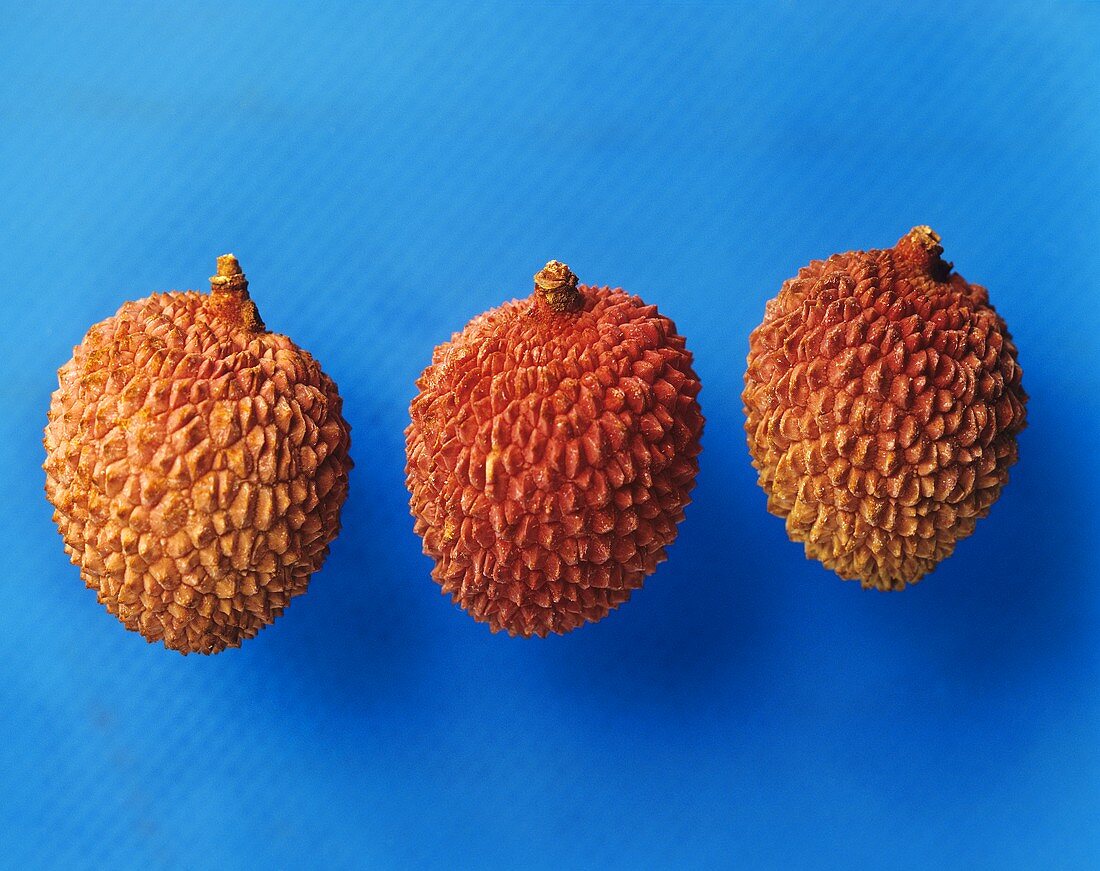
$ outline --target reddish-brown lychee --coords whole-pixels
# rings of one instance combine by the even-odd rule
[[[674,540],[697,473],[703,419],[697,399],[700,387],[689,352],[671,320],[619,288],[579,286],[569,267],[554,260],[536,275],[531,297],[512,301],[477,317],[434,352],[433,361],[418,380],[407,436],[407,480],[416,530],[436,564],[432,574],[445,592],[477,620],[519,636],[565,633],[589,621],[597,621],[628,598],[665,557],[665,549]]]
[[[939,236],[927,227],[916,227],[891,249],[849,252],[811,263],[783,285],[778,296],[767,304],[763,323],[752,332],[743,397],[749,446],[770,511],[786,519],[788,536],[805,544],[806,553],[841,576],[881,590],[900,590],[928,573],[968,535],[998,497],[1017,455],[1016,435],[1025,427],[1025,400],[1015,344],[983,287],[968,283],[943,260]]]
[[[267,331],[247,290],[248,283],[233,255],[220,256],[211,294],[169,291],[122,305],[117,314],[93,326],[59,373],[59,387],[53,394],[45,433],[47,494],[67,552],[101,602],[129,628],[180,652],[216,653],[249,638],[280,615],[292,597],[305,591],[311,574],[320,568],[339,529],[339,513],[347,492],[349,432],[336,386],[314,359],[285,336]]]

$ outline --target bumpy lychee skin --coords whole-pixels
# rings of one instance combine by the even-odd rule
[[[180,652],[216,653],[250,638],[280,615],[292,597],[305,591],[311,574],[320,568],[339,529],[339,514],[347,492],[349,433],[336,387],[313,358],[285,336],[267,331],[247,291],[247,282],[232,254],[220,257],[210,294],[171,291],[124,304],[117,314],[93,326],[59,373],[59,387],[53,394],[45,433],[47,494],[67,552],[101,602],[130,629]]]
[[[1017,455],[1016,435],[1025,427],[1025,400],[1015,344],[983,287],[966,282],[941,256],[940,238],[929,227],[916,227],[891,249],[839,254],[802,268],[767,305],[763,323],[752,332],[743,397],[749,446],[771,512],[785,518],[789,537],[805,544],[806,553],[846,579],[857,579],[865,589],[900,590],[928,573],[968,535],[998,497]]]
[[[566,265],[553,261],[536,275],[532,297],[512,301],[477,317],[434,352],[433,362],[419,378],[407,434],[407,480],[416,530],[436,565],[432,574],[445,594],[493,630],[526,637],[568,632],[586,622],[600,620],[630,596],[665,557],[665,549],[674,540],[697,473],[703,420],[697,398],[700,386],[684,341],[673,322],[622,289],[580,286]]]

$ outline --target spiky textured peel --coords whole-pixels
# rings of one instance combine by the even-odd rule
[[[582,286],[564,264],[553,261],[537,275],[531,298],[509,302],[476,318],[435,351],[432,364],[420,376],[407,431],[407,478],[416,530],[436,564],[432,574],[443,590],[476,619],[520,637],[563,633],[602,617],[627,599],[665,557],[665,548],[673,541],[696,476],[703,421],[697,399],[700,388],[685,342],[669,319],[621,289]]]
[[[47,493],[68,554],[101,602],[130,629],[180,652],[216,653],[251,637],[281,614],[291,597],[305,591],[311,573],[319,569],[339,528],[339,513],[347,491],[349,433],[336,387],[314,359],[285,336],[265,331],[235,257],[220,257],[210,294],[191,292],[158,293],[122,306],[117,314],[93,326],[59,373],[45,432]]]
[[[916,227],[891,249],[849,252],[804,266],[767,305],[763,323],[752,332],[743,396],[749,446],[770,511],[784,518],[791,539],[805,544],[807,554],[844,577],[881,590],[903,589],[930,571],[968,535],[997,498],[1017,457],[1016,435],[1025,427],[1025,399],[1015,344],[983,287],[968,283],[943,260],[939,237],[929,227]]]

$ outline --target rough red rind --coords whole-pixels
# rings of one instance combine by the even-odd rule
[[[968,283],[940,258],[939,237],[927,227],[917,227],[891,249],[839,254],[802,268],[767,305],[763,323],[752,332],[743,396],[749,447],[771,512],[785,518],[789,537],[805,544],[806,552],[845,579],[858,579],[862,586],[894,591],[916,582],[953,551],[956,541],[969,535],[999,495],[1017,455],[1016,435],[1026,426],[1025,402],[1016,348],[983,287]]]
[[[339,511],[347,493],[349,433],[336,387],[311,356],[284,336],[265,331],[245,290],[236,302],[224,293],[169,292],[124,304],[116,315],[93,326],[59,373],[59,387],[53,394],[45,433],[47,493],[68,554],[98,598],[127,627],[180,652],[216,653],[251,637],[281,614],[291,598],[305,591],[311,573],[320,568],[339,529]]]
[[[436,560],[433,577],[453,600],[493,630],[523,636],[563,633],[607,615],[653,572],[674,539],[697,474],[703,419],[696,396],[701,388],[684,343],[673,322],[622,289],[578,286],[584,304],[576,311],[556,297],[511,301],[472,320],[462,332],[434,350],[433,362],[418,379],[407,435],[407,479],[416,532],[423,537],[424,552]]]

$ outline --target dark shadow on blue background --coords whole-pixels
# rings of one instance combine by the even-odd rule
[[[666,716],[672,712],[709,716],[715,696],[742,695],[757,688],[767,667],[764,657],[770,635],[774,632],[775,589],[758,582],[765,558],[748,533],[754,526],[745,514],[760,508],[735,493],[732,476],[722,453],[704,451],[700,478],[677,541],[669,550],[669,558],[634,596],[598,626],[584,627],[563,643],[550,643],[541,657],[552,670],[556,691],[587,698],[641,716]],[[720,437],[711,435],[705,443]]]
[[[1066,412],[1075,399],[1055,382],[1044,384],[1029,402],[1030,427],[1020,437],[1020,458],[1001,499],[978,525],[973,537],[960,543],[955,555],[923,583],[944,585],[950,592],[937,613],[921,612],[919,621],[901,620],[896,628],[927,639],[945,678],[974,693],[1018,692],[1021,681],[1056,670],[1097,667],[1094,555],[1096,532],[1088,493],[1073,484],[1084,474],[1080,459],[1090,451],[1087,435],[1075,430],[1074,418]]]
[[[403,455],[391,450],[379,455],[379,448],[393,448],[393,438],[372,439],[366,425],[353,432],[353,440],[362,442],[342,523],[343,529],[324,570],[313,579],[307,598],[294,605],[280,623],[281,637],[271,650],[270,668],[286,682],[289,704],[303,704],[352,718],[370,716],[379,706],[416,700],[435,644],[425,606],[437,588],[427,575],[430,562],[415,558],[418,550],[401,478]]]

